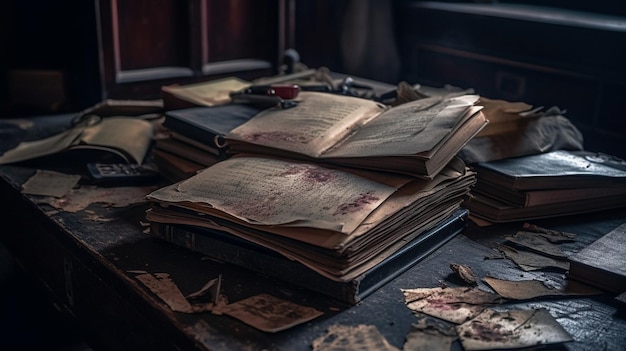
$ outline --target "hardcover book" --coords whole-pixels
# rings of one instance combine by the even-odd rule
[[[199,143],[212,150],[210,152],[221,157],[225,155],[225,143],[224,136],[238,126],[248,121],[254,116],[264,109],[256,106],[235,103],[208,107],[196,107],[171,111],[167,111],[162,126],[171,131],[176,139],[195,145]]]
[[[575,279],[609,291],[618,294],[620,294],[626,291],[626,224],[622,224],[578,252],[569,257],[570,267],[567,277]]]
[[[538,154],[475,164],[470,167],[476,172],[477,182],[472,191],[472,197],[466,204],[472,216],[492,222],[507,222],[569,215],[626,206],[626,162],[613,156],[589,151],[573,151],[559,150]]]
[[[478,182],[497,186],[501,188],[516,190],[523,190],[604,187],[626,187],[626,161],[613,156],[591,151],[578,151],[558,150],[549,152],[513,158],[477,163],[471,166],[478,174]]]
[[[470,199],[463,205],[469,210],[472,217],[477,217],[489,222],[498,223],[517,221],[523,221],[594,212],[620,207],[626,206],[626,197],[622,195],[610,196],[603,198],[593,198],[559,202],[532,206],[516,206],[493,197],[487,196],[477,192],[473,192]]]
[[[394,254],[409,242],[431,229],[460,208],[475,180],[473,173],[467,169],[460,159],[455,159],[431,181],[399,174],[350,169],[301,161],[245,155],[235,155],[207,168],[188,179],[162,188],[148,195],[147,199],[153,203],[145,218],[152,223],[187,225],[223,231],[276,252],[307,267],[331,280],[342,282],[350,281]]]
[[[626,197],[626,187],[603,187],[602,185],[593,187],[585,187],[566,189],[542,189],[522,191],[500,187],[499,185],[486,183],[479,180],[472,190],[473,193],[482,194],[501,201],[516,207],[532,207],[536,206],[567,203],[572,201],[577,202],[598,199],[605,199],[610,201],[614,199],[618,200]]]
[[[262,274],[266,276],[282,280],[331,297],[349,304],[356,304],[385,284],[401,274],[439,248],[462,231],[465,227],[466,210],[460,208],[433,228],[423,233],[377,265],[348,281],[335,281],[317,273],[303,265],[267,248],[239,238],[226,232],[193,226],[151,222],[151,234],[158,238],[193,251],[201,253],[213,259],[233,264]]]
[[[454,94],[422,98],[391,107],[368,99],[344,95],[302,91],[296,99],[297,106],[289,108],[272,108],[264,110],[253,118],[232,130],[225,137],[230,153],[252,153],[307,160],[322,161],[338,165],[401,173],[431,179],[488,123],[479,106],[474,106],[478,99],[478,95]]]

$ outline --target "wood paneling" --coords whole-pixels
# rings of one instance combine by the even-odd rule
[[[103,98],[158,98],[161,85],[177,83],[182,84],[232,75],[250,79],[276,72],[282,50],[283,28],[279,19],[283,18],[281,11],[288,9],[285,0],[258,1],[250,0],[136,0],[132,1],[98,0],[99,33]]]

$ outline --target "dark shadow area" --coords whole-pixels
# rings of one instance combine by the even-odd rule
[[[42,286],[31,276],[22,270],[4,245],[0,245],[0,350],[45,350],[80,351],[92,350],[85,341],[85,337],[79,326],[74,323],[69,316],[57,309],[42,290]]]

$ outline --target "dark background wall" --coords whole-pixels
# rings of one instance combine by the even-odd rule
[[[487,97],[528,102],[535,106],[557,106],[567,111],[567,115],[585,133],[587,147],[617,154],[625,153],[622,141],[626,133],[626,118],[622,116],[622,102],[626,100],[625,67],[626,27],[593,28],[575,23],[559,24],[531,15],[524,19],[515,16],[487,14],[461,8],[445,9],[424,5],[431,2],[408,0],[266,0],[135,0],[131,2],[111,0],[4,0],[0,4],[0,117],[78,111],[107,98],[158,98],[161,85],[204,80],[237,73],[230,71],[207,74],[205,68],[218,61],[246,58],[266,62],[270,68],[250,70],[245,78],[276,73],[281,63],[281,51],[294,47],[300,54],[302,62],[313,68],[324,66],[336,71],[395,84],[401,80],[428,85],[450,84],[472,89]],[[570,10],[605,23],[625,23],[626,10],[621,0],[578,1],[558,0],[500,1],[448,1],[437,4],[500,7],[519,4],[536,8],[538,14],[552,13],[559,17]],[[128,82],[119,77],[147,69],[163,69],[159,74],[171,72],[171,67],[190,73],[163,79],[142,72],[143,81]],[[114,30],[118,30],[119,42],[114,43]],[[117,2],[118,13],[109,10]],[[120,59],[116,68],[114,58]]]

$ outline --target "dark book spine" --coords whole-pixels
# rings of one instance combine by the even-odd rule
[[[166,241],[206,255],[212,258],[241,267],[248,269],[252,271],[321,293],[346,303],[355,304],[359,301],[358,294],[359,283],[355,282],[340,282],[331,280],[319,274],[305,266],[270,250],[232,236],[226,233],[221,233],[201,228],[193,228],[152,222],[151,227],[152,234]]]

